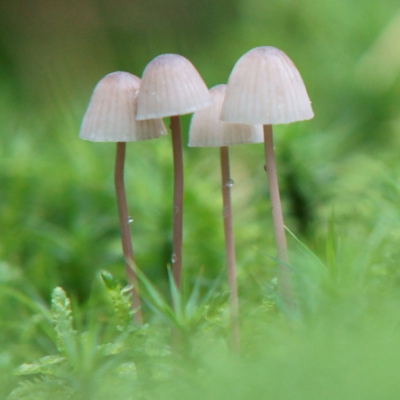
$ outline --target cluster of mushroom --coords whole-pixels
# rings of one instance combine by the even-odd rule
[[[230,191],[230,182],[228,145],[265,142],[266,165],[278,254],[281,263],[279,280],[282,294],[290,306],[292,298],[286,243],[274,158],[271,125],[309,119],[313,117],[310,101],[300,74],[289,58],[281,50],[266,46],[252,49],[240,58],[232,71],[227,85],[219,85],[209,90],[192,64],[182,56],[171,54],[158,56],[148,64],[143,73],[142,80],[126,72],[114,72],[104,77],[96,86],[81,126],[80,137],[87,140],[117,142],[117,152],[115,174],[115,182],[121,229],[122,244],[125,259],[128,282],[133,285],[132,293],[133,297],[132,306],[136,311],[134,315],[137,322],[141,323],[140,304],[134,267],[134,259],[129,228],[127,207],[123,179],[123,167],[126,142],[155,138],[167,133],[162,117],[170,117],[174,165],[173,251],[172,258],[174,280],[179,289],[181,284],[182,248],[183,168],[179,115],[193,113],[189,135],[189,146],[206,147],[220,147],[222,181],[223,211],[230,299],[232,342],[238,344],[238,302]]]

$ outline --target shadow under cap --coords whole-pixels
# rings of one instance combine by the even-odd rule
[[[157,57],[148,64],[143,72],[142,81],[138,97],[138,103],[136,117],[137,120],[143,120],[151,118],[159,118],[187,114],[209,106],[211,102],[207,87],[195,67],[185,57],[175,54],[165,54]]]
[[[189,135],[189,141],[188,145],[191,147],[220,147],[227,146],[250,143],[259,143],[264,141],[262,125],[236,124],[224,122],[220,120],[221,111],[226,89],[226,85],[222,84],[212,87],[209,92],[212,101],[212,105],[206,108],[196,111],[193,115],[190,126]]]
[[[79,136],[81,139],[98,142],[124,142],[137,141],[157,138],[167,133],[162,119],[154,119],[143,121],[135,121],[136,103],[141,81],[138,77],[127,72],[118,71],[109,74],[102,78],[95,87],[81,125]]]
[[[271,46],[261,46],[253,49],[243,55],[236,63],[229,77],[225,98],[222,109],[221,120],[233,123],[262,124],[281,124],[310,119],[314,116],[306,89],[299,72],[291,60],[283,51]]]

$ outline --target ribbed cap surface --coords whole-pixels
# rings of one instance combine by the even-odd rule
[[[135,118],[137,96],[140,85],[140,79],[132,74],[125,72],[114,72],[107,75],[99,81],[95,88],[81,125],[79,137],[86,140],[101,142],[121,142],[136,141],[156,138],[167,133],[162,119],[155,119],[143,121],[136,121]]]
[[[185,58],[179,55],[173,54],[165,54],[157,57],[150,62],[146,67],[143,73],[141,87],[139,92],[136,119],[141,120],[151,118],[158,118],[186,114],[190,113],[208,106],[211,102],[207,87],[199,74],[193,65]]]
[[[253,49],[242,56],[235,65],[229,78],[227,90],[221,114],[221,119],[228,122],[262,124],[273,124],[288,123],[303,120],[311,119],[314,115],[311,107],[311,103],[302,79],[296,67],[286,54],[280,50],[273,47],[264,46]]]
[[[226,88],[226,85],[218,85],[210,89],[210,94],[213,104],[205,109],[196,111],[192,117],[189,134],[189,146],[194,147],[218,147],[249,143],[258,143],[263,142],[263,130],[262,125],[254,125],[227,123],[220,120],[220,116]]]

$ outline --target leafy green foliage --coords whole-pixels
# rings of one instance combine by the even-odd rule
[[[131,325],[132,321],[131,299],[128,295],[127,291],[123,290],[115,278],[107,271],[103,271],[101,274],[102,279],[106,287],[109,296],[113,305],[115,313],[117,317],[118,324],[117,325],[117,329],[122,331],[127,328]]]
[[[77,350],[76,345],[77,341],[76,336],[76,332],[73,328],[72,310],[71,309],[70,301],[62,288],[57,288],[53,290],[52,298],[52,302],[51,304],[53,317],[53,321],[57,338],[57,349],[62,353],[66,353],[75,359],[77,356]]]
[[[223,324],[227,322],[221,316],[221,311],[226,307],[227,293],[224,294],[220,292],[220,279],[216,279],[211,287],[201,296],[201,288],[202,274],[198,275],[192,290],[186,302],[183,295],[177,288],[170,269],[168,269],[169,280],[172,305],[168,303],[159,291],[143,273],[141,270],[135,267],[135,271],[141,284],[141,294],[152,309],[156,312],[172,326],[185,334],[196,332],[200,332],[204,329],[208,329],[213,323],[213,319],[218,324]]]
[[[141,392],[139,383],[154,382],[163,381],[169,377],[170,368],[167,361],[169,354],[168,348],[155,340],[147,327],[135,327],[132,322],[130,308],[125,308],[126,316],[122,316],[121,304],[126,304],[126,289],[120,289],[117,295],[117,281],[108,273],[104,272],[102,275],[116,312],[126,323],[122,330],[121,325],[117,325],[114,336],[114,342],[99,344],[97,326],[82,332],[77,331],[74,327],[73,313],[69,299],[63,289],[58,287],[53,291],[51,308],[58,354],[42,357],[31,363],[24,363],[15,370],[17,376],[32,377],[32,381],[24,379],[16,389],[10,394],[9,399],[35,399],[56,396],[61,399],[68,398],[81,399],[98,398],[112,392],[125,394],[132,390]],[[140,398],[139,394],[135,393],[135,398]],[[115,385],[119,390],[114,390]]]
[[[62,400],[72,398],[73,394],[74,394],[72,390],[66,387],[64,382],[58,379],[54,379],[53,377],[46,377],[39,379],[36,378],[32,381],[24,382],[8,396],[7,400],[18,400],[22,399],[29,400],[42,400],[49,397],[53,397],[53,396]]]

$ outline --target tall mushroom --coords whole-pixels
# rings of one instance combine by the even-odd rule
[[[179,115],[188,114],[209,106],[211,102],[207,87],[194,66],[185,58],[176,54],[163,54],[152,60],[146,67],[143,73],[141,86],[138,97],[136,119],[143,120],[154,118],[170,117],[171,126],[174,168],[173,230],[173,250],[171,258],[174,280],[179,290],[181,285],[182,255],[182,229],[183,207],[183,162]]]
[[[213,102],[212,106],[206,108],[195,112],[192,118],[189,134],[189,146],[194,147],[220,147],[220,158],[222,183],[223,215],[228,283],[230,294],[231,342],[233,350],[238,350],[240,338],[238,317],[239,313],[238,294],[236,276],[236,266],[232,218],[231,195],[231,191],[232,181],[230,176],[229,159],[229,151],[228,146],[247,143],[259,143],[263,141],[263,131],[261,125],[232,124],[220,121],[220,117],[223,100],[225,95],[226,85],[221,84],[210,89],[210,95]]]
[[[115,186],[121,233],[121,239],[128,285],[132,285],[131,293],[132,297],[132,308],[134,312],[134,322],[142,324],[142,317],[140,307],[140,300],[137,285],[137,277],[131,266],[135,263],[129,224],[129,218],[124,183],[124,166],[126,142],[150,139],[166,134],[166,129],[161,119],[153,119],[139,122],[135,120],[136,103],[140,82],[139,78],[127,72],[117,72],[109,73],[99,81],[95,88],[84,116],[80,130],[79,138],[97,142],[116,142],[115,178]]]
[[[264,142],[266,162],[266,166],[278,255],[280,262],[280,271],[279,275],[280,289],[286,306],[293,308],[293,297],[290,273],[287,265],[288,257],[283,218],[274,156],[272,124],[284,124],[297,121],[310,119],[314,116],[306,89],[300,74],[294,64],[285,53],[275,47],[263,46],[251,50],[242,56],[235,65],[230,75],[221,117],[223,121],[234,123],[263,124],[264,128]]]

